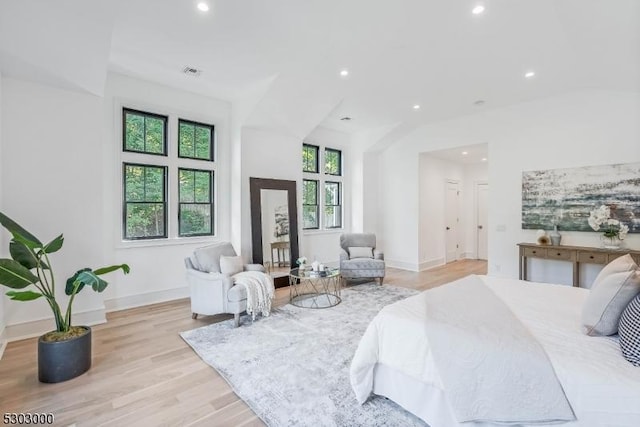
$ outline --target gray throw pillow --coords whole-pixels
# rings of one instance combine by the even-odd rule
[[[616,259],[604,267],[595,280],[590,293],[583,307],[582,314],[582,321],[585,333],[592,336],[603,336],[617,334],[621,315],[633,298],[640,293],[640,270],[629,254]]]
[[[198,265],[196,267],[198,270],[206,272],[213,272],[217,273],[221,272],[220,267],[220,256],[236,256],[236,253],[231,244],[227,242],[219,242],[194,250],[194,257],[196,260]]]
[[[619,334],[621,350],[624,357],[627,360],[635,366],[640,367],[640,295],[637,295],[629,304],[621,316],[619,326]]]
[[[350,259],[351,258],[373,258],[373,248],[371,247],[348,247]]]
[[[229,275],[231,276],[243,271],[244,267],[244,263],[241,256],[221,256],[220,259],[220,272],[225,275]]]

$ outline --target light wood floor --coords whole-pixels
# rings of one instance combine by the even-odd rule
[[[93,327],[93,365],[89,372],[75,379],[59,384],[42,384],[37,381],[36,338],[10,343],[0,363],[0,412],[25,412],[54,413],[56,421],[55,425],[99,426],[259,426],[264,425],[246,404],[236,396],[226,382],[215,370],[204,363],[179,336],[180,332],[231,318],[226,315],[204,317],[192,321],[188,299],[110,313],[107,324]],[[470,274],[486,274],[486,261],[462,260],[428,271],[417,273],[388,268],[385,283],[422,290],[428,289]],[[288,288],[281,288],[277,290],[275,306],[286,304],[288,297]]]

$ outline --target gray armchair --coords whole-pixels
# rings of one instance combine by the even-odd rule
[[[192,318],[196,319],[198,314],[209,315],[224,313],[234,314],[235,326],[239,325],[239,315],[246,310],[246,291],[244,286],[235,286],[233,278],[220,272],[220,257],[225,256],[237,256],[233,246],[228,242],[219,242],[208,246],[196,249],[192,256],[185,258],[187,280],[190,288]],[[264,272],[264,266],[257,264],[248,264],[243,266],[245,271],[251,270]]]
[[[340,271],[343,279],[347,280],[354,279],[379,279],[381,286],[385,275],[385,264],[383,252],[376,250],[376,238],[375,234],[367,233],[347,233],[340,236],[340,244],[341,248],[340,257]]]

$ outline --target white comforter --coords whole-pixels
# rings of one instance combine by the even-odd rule
[[[640,370],[629,363],[621,356],[618,342],[613,338],[590,337],[583,334],[580,328],[581,307],[589,291],[557,285],[542,284],[505,279],[482,277],[485,282],[507,305],[541,344],[547,353],[578,420],[565,425],[596,426],[640,426]],[[373,320],[362,338],[351,365],[351,382],[358,401],[362,403],[367,399],[373,388],[374,369],[378,364],[386,366],[412,379],[439,389],[443,387],[431,354],[425,332],[426,304],[428,291],[386,307]]]

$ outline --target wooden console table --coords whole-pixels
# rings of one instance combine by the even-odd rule
[[[573,265],[573,286],[578,287],[580,282],[580,269],[579,267],[581,263],[596,264],[606,264],[619,257],[630,253],[636,262],[640,264],[640,251],[625,249],[609,249],[590,247],[568,246],[539,245],[532,243],[519,243],[519,276],[520,280],[527,280],[528,269],[527,264],[527,258],[536,258],[558,260],[571,262]]]

